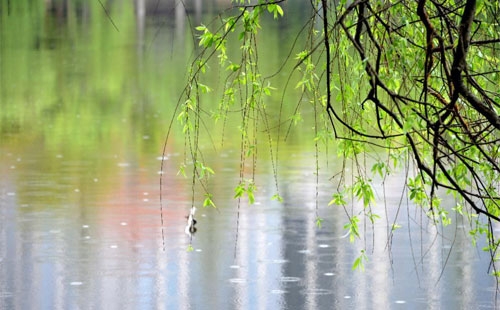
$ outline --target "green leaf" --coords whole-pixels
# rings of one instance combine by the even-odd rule
[[[185,177],[186,177],[186,175],[185,170],[186,166],[185,164],[181,164],[177,173],[177,175],[181,175]]]
[[[199,31],[203,32],[207,30],[206,26],[205,25],[201,25],[194,28],[198,31]]]
[[[349,239],[351,243],[355,241],[355,238],[359,238],[360,237],[359,234],[358,225],[359,219],[357,216],[353,216],[349,219],[349,223],[348,223],[344,225],[344,229],[348,230],[349,235]]]
[[[369,261],[366,255],[365,250],[361,250],[361,252],[360,254],[355,260],[352,267],[352,270],[359,270],[363,272],[365,271],[365,262]]]
[[[382,178],[384,178],[385,174],[386,174],[387,168],[384,162],[378,162],[373,165],[371,171],[373,172],[371,173],[378,174]]]
[[[208,86],[204,84],[200,83],[197,84],[199,88],[200,88],[202,93],[207,93],[211,92],[212,89]]]
[[[315,222],[317,227],[321,229],[322,227],[322,222],[325,220],[321,219],[323,218],[317,217]]]
[[[235,194],[233,198],[241,198],[245,192],[245,188],[243,184],[241,182],[237,187],[236,185],[235,191],[234,189],[235,193]]]
[[[276,5],[277,6],[276,10],[280,16],[283,16],[284,14],[284,12],[282,8],[280,7],[282,6]]]
[[[284,13],[281,7],[277,4],[268,4],[267,9],[271,14],[272,12],[275,19],[276,19],[280,16],[283,16]]]
[[[333,198],[328,204],[328,205],[332,205],[333,204],[341,206],[346,205],[346,201],[344,199],[344,195],[341,193],[336,193],[332,195],[332,199]]]
[[[392,231],[394,231],[402,227],[401,225],[397,224],[393,224],[391,230]]]
[[[252,180],[248,186],[247,190],[247,194],[249,201],[250,204],[254,204],[255,203],[255,199],[254,192],[256,191],[256,187]]]
[[[283,202],[283,198],[277,193],[275,194],[271,197],[271,200],[277,200],[279,202]]]
[[[206,192],[205,197],[203,204],[203,207],[206,207],[211,206],[215,208],[216,208],[216,206],[213,201],[212,198],[213,197],[212,194],[208,193],[207,194]]]
[[[231,64],[226,68],[229,70],[235,72],[239,70],[241,66],[236,64]]]
[[[372,187],[371,186],[368,182],[372,181],[370,180],[366,180],[362,178],[358,178],[356,182],[353,187],[353,192],[358,199],[363,201],[364,208],[370,205],[370,203],[374,202],[375,198]]]

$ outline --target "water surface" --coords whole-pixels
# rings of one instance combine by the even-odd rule
[[[98,4],[87,5],[72,1],[66,13],[19,1],[7,11],[3,4],[0,37],[0,309],[381,309],[494,309],[496,282],[488,273],[489,256],[481,251],[482,241],[474,248],[468,235],[469,224],[460,219],[453,219],[453,225],[445,228],[431,225],[421,210],[409,204],[403,195],[402,175],[394,175],[377,186],[377,212],[382,219],[373,227],[366,223],[366,239],[350,243],[343,226],[348,220],[344,208],[327,206],[338,180],[330,178],[342,169],[330,149],[328,165],[322,159],[319,180],[316,184],[313,132],[305,125],[279,146],[278,185],[284,203],[271,200],[276,191],[273,166],[266,151],[261,151],[255,175],[258,189],[255,205],[239,204],[233,197],[239,174],[239,142],[229,135],[223,146],[217,138],[202,147],[217,175],[209,183],[218,209],[201,207],[202,193],[196,192],[198,231],[191,238],[184,230],[192,199],[191,180],[176,174],[184,158],[184,139],[180,130],[174,131],[167,146],[163,174],[163,227],[161,221],[159,197],[160,163],[164,137],[183,86],[183,73],[191,57],[192,44],[187,17],[175,10],[162,10],[163,14],[139,15],[131,4],[115,4],[110,10],[118,32]],[[270,43],[305,17],[299,14],[290,17],[272,31],[263,53],[276,68],[280,64],[277,44]],[[368,257],[364,272],[353,271],[351,266],[362,249],[366,249]],[[390,239],[388,228],[395,222],[402,226]],[[314,225],[317,215],[325,218],[321,230]],[[301,6],[291,1],[295,12],[300,12]],[[259,139],[265,149],[267,135]],[[284,49],[293,42],[278,44]]]

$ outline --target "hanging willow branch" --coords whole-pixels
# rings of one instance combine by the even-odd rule
[[[491,222],[500,220],[500,106],[500,38],[500,1],[483,1],[479,4],[474,0],[439,1],[431,0],[370,1],[366,0],[345,1],[311,0],[312,15],[306,27],[309,31],[304,50],[297,54],[297,62],[290,75],[298,71],[302,76],[297,86],[303,90],[300,100],[306,98],[323,109],[329,135],[334,138],[341,156],[357,163],[359,154],[369,150],[367,146],[387,152],[393,158],[414,161],[417,173],[406,181],[408,189],[420,194],[410,195],[411,201],[428,209],[429,218],[445,223],[449,220],[439,198],[444,192],[454,196],[461,207],[458,212],[474,219],[477,213],[486,218],[476,220],[475,224],[483,228],[490,243],[491,254],[497,249]],[[193,63],[184,98],[196,105],[194,110],[180,100],[177,108],[183,116],[200,121],[202,110],[198,84],[209,60],[216,57],[220,59],[220,66],[228,70],[220,114],[227,117],[229,102],[238,104],[241,111],[241,169],[235,197],[239,200],[243,196],[253,201],[254,180],[244,178],[243,167],[251,144],[257,144],[251,136],[263,120],[271,146],[270,125],[265,112],[265,95],[271,90],[266,85],[276,74],[265,79],[260,76],[258,65],[258,40],[261,14],[271,13],[276,18],[282,15],[286,0],[237,0],[229,11],[235,15],[219,19],[220,23],[212,33],[208,26],[199,26],[201,54]],[[365,169],[358,169],[359,178],[353,186],[340,185],[331,203],[345,205],[340,187],[351,189],[350,195],[363,203],[368,217],[373,221],[371,209],[373,194]],[[226,50],[230,32],[239,32],[241,59],[231,60]],[[196,140],[190,140],[190,134],[199,135],[199,126],[197,131],[186,130],[194,163],[201,155]],[[352,233],[357,238],[356,217],[348,213]],[[385,177],[391,171],[379,161],[376,171]],[[280,200],[276,170],[273,163],[276,185],[276,198]],[[208,188],[201,182],[202,190]]]

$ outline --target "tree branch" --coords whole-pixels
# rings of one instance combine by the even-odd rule
[[[455,102],[461,96],[476,110],[484,116],[495,128],[500,129],[500,119],[499,115],[479,98],[469,89],[465,85],[462,74],[463,72],[467,73],[466,64],[467,54],[469,50],[470,42],[470,34],[472,25],[474,21],[476,6],[476,0],[468,0],[464,8],[459,30],[460,31],[458,44],[454,54],[454,59],[451,71],[451,77],[455,88],[452,101]]]

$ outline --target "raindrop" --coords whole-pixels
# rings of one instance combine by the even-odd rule
[[[119,247],[116,245],[111,245],[110,248],[115,249]]]
[[[74,281],[69,284],[72,286],[79,286],[83,284],[83,282],[78,281]]]
[[[202,252],[202,249],[197,249],[194,251],[198,252]]]
[[[306,295],[307,294],[316,295],[324,295],[333,294],[333,292],[332,290],[324,289],[307,289],[309,290],[305,290]]]
[[[129,167],[130,165],[130,163],[122,162],[124,163],[119,163],[117,164],[119,168],[120,167]]]
[[[8,191],[7,196],[14,196],[17,194],[14,192],[9,192]]]
[[[99,181],[98,178],[94,178],[93,180],[94,182],[98,182]]]
[[[404,304],[407,302],[403,300],[398,300],[394,302],[397,304]]]
[[[14,165],[10,166],[10,169],[16,169],[16,167],[17,166]]]
[[[77,188],[73,190],[75,191],[73,192],[79,192],[81,191]]]
[[[326,276],[334,276],[335,274],[336,273],[328,272],[323,274]]]
[[[246,280],[242,278],[233,278],[229,279],[229,282],[237,284],[242,284],[246,283]]]
[[[274,289],[275,290],[271,290],[271,294],[284,294],[288,292],[284,290]]]
[[[280,281],[283,282],[299,282],[301,279],[298,277],[288,277],[284,276],[286,277],[281,277]]]
[[[144,202],[148,202],[150,200],[148,198],[144,198],[143,200]]]
[[[56,158],[60,159],[64,157],[63,156],[62,154],[58,154],[57,153]]]
[[[167,156],[160,156],[155,159],[159,160],[167,160],[170,158]]]
[[[307,250],[299,250],[298,253],[305,254],[310,254],[311,252],[312,251],[305,249]]]
[[[343,297],[345,298],[343,299],[351,299],[351,296],[347,295]]]
[[[143,138],[145,140],[149,139],[151,137],[148,135],[144,135]]]
[[[322,248],[328,248],[331,247],[327,244],[320,244],[319,247]]]
[[[89,225],[82,225],[82,228],[89,228]]]
[[[121,222],[120,225],[125,226],[127,226],[127,223],[125,222]]]
[[[241,267],[238,265],[231,265],[230,268],[233,269],[238,269]]]

